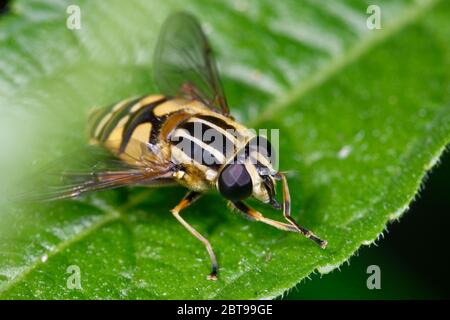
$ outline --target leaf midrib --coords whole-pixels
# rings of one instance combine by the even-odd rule
[[[430,0],[417,3],[406,10],[402,17],[380,30],[372,31],[373,35],[361,40],[350,49],[343,54],[336,57],[315,73],[306,81],[293,86],[286,92],[275,99],[267,106],[266,111],[261,114],[255,121],[250,121],[250,126],[254,127],[269,119],[277,112],[287,107],[295,101],[321,85],[357,60],[371,49],[393,36],[412,23],[418,20],[424,15],[441,0]],[[147,194],[143,192],[133,197],[130,201],[116,210],[112,210],[108,213],[104,210],[105,214],[101,219],[76,234],[71,238],[61,242],[53,250],[46,253],[48,257],[47,261],[58,254],[64,251],[66,248],[88,236],[95,231],[112,222],[119,220],[126,209],[131,207],[140,201]],[[44,263],[39,258],[26,268],[13,279],[0,288],[0,294],[3,294],[12,288],[34,270]],[[208,298],[213,299],[239,279],[241,275],[226,283],[220,290]]]
[[[420,18],[424,15],[435,5],[442,0],[432,0],[424,4],[420,3],[410,8],[405,15],[395,23],[393,23],[384,29],[376,31],[374,36],[370,37],[356,45],[346,53],[334,59],[326,66],[315,73],[309,80],[295,87],[283,96],[280,96],[271,103],[266,110],[257,120],[252,123],[255,126],[272,117],[277,112],[287,107],[293,102],[322,84],[327,80],[331,78],[341,70],[357,60],[372,48],[393,36],[404,28]],[[215,299],[228,287],[238,280],[241,276],[234,278],[223,286],[218,292],[210,296],[211,299]],[[279,295],[269,296],[269,298],[274,298]],[[421,185],[419,180],[418,185]]]
[[[295,86],[292,86],[291,90],[282,95],[280,95],[270,103],[263,113],[254,121],[250,123],[255,126],[273,117],[279,111],[287,107],[292,103],[322,84],[342,70],[357,60],[371,49],[394,35],[424,15],[434,6],[442,0],[431,0],[422,2],[405,10],[404,14],[399,19],[380,30],[374,30],[370,31],[373,35],[362,39],[350,49],[332,59],[328,64],[321,68],[306,81]]]
[[[98,210],[105,212],[103,216],[95,222],[78,233],[74,234],[73,237],[62,241],[51,250],[47,251],[26,268],[12,280],[0,287],[0,294],[3,294],[9,290],[23,279],[36,268],[45,263],[54,256],[62,252],[71,245],[85,238],[95,231],[122,218],[125,211],[139,203],[148,196],[148,192],[141,192],[129,198],[131,199],[127,203],[115,210],[111,208],[103,209],[93,204],[87,204]],[[44,255],[48,256],[45,262],[40,259]]]

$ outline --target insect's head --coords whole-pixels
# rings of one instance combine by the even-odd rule
[[[217,181],[217,187],[221,195],[227,199],[236,202],[251,197],[269,204],[278,209],[281,207],[275,198],[276,182],[278,179],[277,171],[273,169],[275,153],[267,139],[261,136],[256,136],[247,143],[244,148],[238,152],[234,159],[225,165],[219,174]]]

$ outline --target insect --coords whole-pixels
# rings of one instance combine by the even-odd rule
[[[291,216],[291,204],[287,180],[284,173],[275,171],[270,160],[274,152],[266,138],[258,135],[233,119],[224,94],[211,48],[199,23],[191,14],[182,12],[170,15],[163,25],[157,43],[154,55],[154,79],[162,93],[126,99],[106,108],[94,110],[89,118],[90,142],[108,150],[116,159],[86,172],[67,172],[63,175],[67,184],[46,194],[46,198],[51,200],[77,197],[88,192],[137,185],[155,186],[179,184],[189,189],[188,193],[171,211],[174,217],[193,235],[204,244],[211,260],[212,270],[207,279],[217,279],[218,266],[214,251],[209,241],[196,230],[182,217],[181,212],[210,189],[215,189],[236,209],[252,220],[260,221],[279,229],[300,233],[325,248],[328,243],[298,224]],[[247,205],[244,200],[251,197],[282,211],[287,223],[271,220]],[[276,182],[282,183],[283,200],[281,206],[275,199]],[[204,138],[207,132],[211,138]]]

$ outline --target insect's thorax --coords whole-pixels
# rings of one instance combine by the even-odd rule
[[[243,126],[232,119],[212,111],[201,102],[169,98],[159,95],[152,95],[122,101],[108,108],[94,111],[89,119],[91,142],[103,146],[128,163],[137,163],[150,152],[157,153],[162,157],[180,165],[185,169],[185,174],[178,174],[179,182],[191,188],[202,190],[208,189],[214,185],[222,166],[230,160],[254,134]]]

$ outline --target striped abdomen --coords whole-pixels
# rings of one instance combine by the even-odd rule
[[[155,95],[148,96],[128,99],[106,108],[95,110],[91,115],[89,119],[90,135],[91,141],[107,147],[116,154],[124,153],[130,141],[134,140],[146,143],[154,139],[161,121],[154,116],[153,109],[167,100],[164,96]]]
[[[90,118],[90,135],[93,142],[102,145],[119,156],[126,153],[136,159],[140,158],[142,150],[136,147],[136,142],[148,144],[158,145],[164,156],[175,162],[182,163],[196,167],[199,171],[212,177],[216,175],[222,164],[226,162],[235,152],[246,129],[231,119],[212,111],[198,101],[188,101],[181,99],[173,99],[158,95],[152,95],[122,101],[108,108],[95,111]]]

